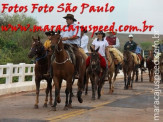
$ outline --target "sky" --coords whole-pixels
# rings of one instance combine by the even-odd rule
[[[142,27],[142,22],[146,20],[148,25],[154,25],[154,27],[152,31],[151,32],[147,31],[143,33],[146,34],[153,34],[155,30],[159,31],[159,34],[163,34],[163,18],[162,13],[163,15],[163,9],[162,4],[163,6],[163,0],[0,0],[0,11],[2,11],[2,3],[8,3],[9,5],[13,5],[18,4],[19,6],[26,5],[28,6],[28,11],[26,14],[31,16],[35,18],[39,23],[39,25],[48,25],[46,24],[53,25],[62,25],[66,24],[66,20],[62,18],[68,13],[62,12],[56,12],[57,8],[57,6],[61,4],[62,3],[72,3],[72,6],[78,6],[78,8],[76,12],[67,12],[73,14],[74,14],[75,17],[81,25],[111,25],[113,21],[114,22],[118,25],[137,25],[138,27]],[[105,6],[106,3],[109,3],[109,7],[111,6],[115,6],[115,7],[114,11],[110,13],[110,12],[105,13],[105,12],[101,13],[97,13],[97,12],[93,13],[89,13],[88,10],[90,9],[85,9],[84,13],[80,15],[81,9],[81,7],[80,7],[82,3],[88,3],[91,7],[91,5],[98,6]],[[31,13],[32,6],[31,4],[34,3],[39,3],[39,5],[44,5],[46,4],[54,6],[54,8],[53,12],[49,13],[42,13],[44,12],[39,13],[35,11],[34,13]],[[9,13],[12,14],[14,13]]]

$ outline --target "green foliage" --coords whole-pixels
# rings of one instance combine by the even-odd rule
[[[142,49],[145,50],[150,50],[151,48],[153,43],[151,42],[144,42],[140,43]]]
[[[44,34],[41,32],[35,32],[25,31],[18,30],[15,32],[10,31],[12,30],[6,31],[4,31],[0,30],[0,65],[8,63],[16,63],[14,64],[23,63],[30,63],[30,58],[29,60],[27,56],[32,42],[32,36],[38,36],[38,35],[42,38]],[[4,26],[10,24],[14,26],[18,24],[22,24],[20,25],[25,26],[29,23],[31,28],[33,25],[37,25],[38,23],[35,19],[29,16],[27,16],[24,14],[12,14],[14,15],[1,14],[0,17],[0,26]]]

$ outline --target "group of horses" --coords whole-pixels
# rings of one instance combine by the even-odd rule
[[[110,62],[108,68],[102,68],[100,64],[100,58],[98,52],[99,48],[95,50],[90,47],[91,51],[90,56],[90,63],[88,67],[86,67],[86,58],[77,49],[72,47],[74,53],[76,58],[75,59],[75,63],[73,63],[73,59],[71,58],[70,54],[65,48],[63,42],[62,44],[60,33],[57,33],[51,37],[51,44],[54,48],[53,54],[55,54],[54,59],[51,63],[51,56],[45,49],[41,41],[40,42],[40,37],[36,38],[32,37],[33,41],[30,52],[29,51],[28,57],[31,58],[36,57],[35,72],[36,95],[36,101],[34,107],[34,108],[38,108],[39,99],[40,85],[41,80],[45,79],[47,81],[46,96],[45,100],[44,107],[47,107],[48,103],[48,96],[49,92],[50,94],[49,104],[52,105],[52,110],[56,111],[56,108],[57,104],[61,102],[60,93],[62,82],[64,79],[66,82],[66,88],[65,90],[66,98],[64,110],[67,110],[72,107],[72,102],[73,92],[72,88],[74,79],[75,79],[75,75],[78,74],[78,80],[77,84],[78,88],[77,95],[78,100],[81,104],[83,102],[82,95],[82,93],[85,89],[85,95],[87,95],[88,91],[88,87],[89,79],[90,79],[92,86],[92,99],[95,100],[96,98],[96,91],[98,95],[98,99],[100,99],[101,95],[101,91],[103,86],[105,82],[105,77],[108,77],[109,85],[109,89],[110,87],[109,93],[112,94],[114,90],[114,83],[116,79],[116,77],[118,73],[116,69],[114,58],[113,54],[109,51],[107,55],[108,57],[108,62]],[[134,59],[130,53],[130,52],[125,50],[123,54],[124,58],[122,66],[124,74],[124,80],[125,84],[124,89],[128,89],[133,87],[134,74],[135,75],[136,73],[136,81],[138,81],[138,68],[135,68]],[[144,59],[143,59],[139,67],[141,70],[141,81],[143,81],[143,72],[142,68],[144,64]],[[55,94],[54,101],[53,103],[52,94],[52,80],[53,80],[55,88]],[[51,77],[46,75],[49,69],[50,68],[52,73]],[[153,58],[149,58],[150,61]]]

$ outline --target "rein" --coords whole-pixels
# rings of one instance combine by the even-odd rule
[[[55,47],[57,51],[58,52],[62,52],[64,50],[60,49],[59,51],[58,46],[61,41],[61,38],[60,38],[56,46]]]
[[[68,61],[72,62],[71,61],[70,56],[69,58],[68,58],[62,62],[57,62],[55,57],[54,61],[55,63],[60,65],[63,64],[64,64]],[[55,47],[58,53],[63,51],[61,48],[59,51],[58,46],[61,41],[61,38],[60,38],[56,46]],[[67,52],[66,51],[66,53],[67,53]]]
[[[46,55],[44,55],[41,57],[36,58],[35,61],[38,61],[46,57],[47,55],[47,50],[45,54]]]

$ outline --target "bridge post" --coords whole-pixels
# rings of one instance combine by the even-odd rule
[[[21,75],[19,77],[19,82],[24,82],[25,80],[25,63],[20,63],[19,65],[21,66],[19,70],[19,72]]]
[[[13,64],[11,63],[7,63],[7,74],[6,72],[7,75],[6,80],[6,84],[11,84],[12,83],[12,79],[13,75],[12,77],[13,71]]]

